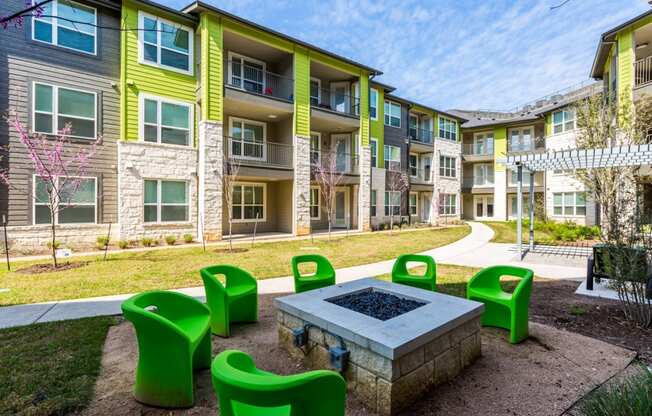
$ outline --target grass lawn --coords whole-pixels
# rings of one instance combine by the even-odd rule
[[[46,323],[0,330],[0,368],[2,372],[0,384],[0,415],[62,415],[78,411],[84,408],[92,398],[95,382],[100,370],[102,350],[108,329],[116,320],[112,317],[98,317],[70,321]]]
[[[492,228],[495,234],[491,242],[502,243],[516,243],[517,236],[516,227],[516,223],[510,222],[481,222],[484,224]],[[553,236],[546,231],[535,230],[534,235],[536,243],[549,243],[554,240]],[[524,226],[523,229],[523,238],[525,242],[528,238],[529,229]]]
[[[390,234],[384,233],[375,233],[346,237],[338,236],[329,241],[322,239],[279,242],[259,243],[252,249],[240,253],[216,252],[214,247],[208,247],[205,253],[200,247],[119,253],[110,255],[108,261],[102,261],[100,256],[85,258],[74,258],[72,262],[89,261],[87,265],[78,268],[50,273],[28,274],[17,272],[0,271],[0,288],[9,288],[9,291],[0,293],[0,306],[138,292],[151,289],[167,289],[198,286],[202,284],[198,271],[202,267],[214,264],[231,264],[246,269],[259,279],[291,275],[290,260],[295,254],[318,253],[329,258],[336,268],[358,265],[394,258],[401,254],[418,252],[448,244],[466,236],[471,230],[467,225],[443,229],[428,229]],[[47,259],[36,262],[22,262],[13,264],[12,271],[37,263],[45,263]]]

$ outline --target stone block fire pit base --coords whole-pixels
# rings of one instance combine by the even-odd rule
[[[346,368],[342,374],[346,379],[349,392],[354,394],[372,410],[381,415],[394,415],[430,391],[434,386],[452,379],[481,355],[480,323],[482,306],[462,299],[384,282],[378,288],[375,282],[371,282],[375,290],[384,290],[396,295],[423,302],[427,305],[393,319],[382,321],[349,310],[330,303],[328,299],[350,291],[360,290],[360,282],[350,288],[338,286],[307,292],[312,301],[324,300],[314,315],[309,311],[294,311],[290,297],[280,299],[277,315],[279,342],[292,356],[303,361],[307,367],[315,369],[331,369],[329,348],[340,346],[342,341],[350,354]],[[308,327],[308,344],[300,348],[294,346],[292,329]],[[358,329],[345,330],[341,325],[347,325],[349,313],[352,319],[365,325],[366,330]],[[339,325],[331,325],[331,316]],[[414,320],[421,320],[415,326]],[[349,322],[354,328],[356,322]],[[400,342],[393,342],[400,337]]]

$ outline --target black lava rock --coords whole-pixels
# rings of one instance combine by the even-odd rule
[[[339,306],[364,314],[383,321],[391,319],[418,308],[426,304],[426,303],[400,297],[388,293],[370,290],[351,294],[329,300],[328,301]]]

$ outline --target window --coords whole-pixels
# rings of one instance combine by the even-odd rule
[[[193,41],[194,37],[192,29],[163,19],[139,12],[139,27],[144,29],[139,32],[140,48],[140,62],[169,69],[174,71],[192,75],[193,71],[192,65],[193,61]]]
[[[311,219],[318,220],[320,219],[320,189],[317,187],[311,187],[310,194],[310,215]]]
[[[86,223],[96,223],[96,178],[65,178],[61,177],[54,179],[58,182],[56,186],[59,191],[59,195],[53,195],[55,206],[58,207],[55,220],[55,224]],[[52,192],[52,186],[47,182],[35,175],[34,178],[34,210],[33,212],[34,224],[51,224],[50,200],[50,196],[48,191]]]
[[[70,137],[92,139],[96,138],[96,116],[97,98],[95,93],[71,89],[40,83],[33,83],[33,130],[38,133],[51,134],[57,134],[69,123],[71,127]]]
[[[552,116],[553,118],[553,133],[556,134],[564,132],[573,130],[576,128],[575,111],[571,109],[567,109],[554,112]]]
[[[453,120],[439,116],[439,137],[442,138],[454,141],[457,141],[457,122]]]
[[[553,195],[554,215],[575,216],[579,216],[586,215],[586,197],[584,192],[564,192],[562,193],[554,193]]]
[[[410,154],[409,157],[409,163],[410,175],[415,178],[418,174],[418,156],[415,154]]]
[[[510,184],[512,184],[516,186],[518,183],[518,172],[515,170],[510,170]],[[523,185],[525,185],[529,186],[530,180],[530,172],[523,170],[522,175],[522,181]]]
[[[375,88],[371,88],[370,90],[369,101],[369,115],[372,120],[377,120],[378,102],[378,96],[379,98],[378,92]]]
[[[384,164],[386,169],[393,171],[400,171],[400,167],[401,163],[400,164],[401,157],[400,152],[400,148],[396,146],[386,145],[384,147]]]
[[[385,191],[385,216],[394,215],[400,215],[401,195],[400,191]]]
[[[370,216],[375,217],[377,214],[377,191],[375,190],[371,190],[370,201]]]
[[[456,215],[457,211],[456,207],[457,197],[455,194],[440,194],[439,199],[439,215]]]
[[[518,214],[518,210],[517,203],[518,199],[517,196],[510,196],[511,215],[509,216],[516,217]],[[529,216],[529,197],[527,196],[523,196],[522,203],[522,210],[524,216]]]
[[[532,134],[532,128],[528,127],[526,128],[518,128],[510,129],[508,147],[508,151],[517,152],[529,151],[534,150],[534,140]]]
[[[235,184],[233,190],[233,198],[232,217],[234,221],[239,222],[265,221],[266,211],[265,207],[266,189],[265,184],[242,184]]]
[[[184,181],[150,180],[144,180],[144,222],[149,223],[174,222],[185,222],[189,221],[189,210],[188,183]]]
[[[474,133],[473,145],[472,154],[477,155],[487,155],[493,153],[493,133]]]
[[[390,101],[386,100],[384,104],[384,124],[389,126],[396,127],[400,128],[401,124],[401,108],[400,104]]]
[[[230,118],[231,156],[243,159],[260,159],[264,160],[266,157],[266,148],[265,144],[266,138],[266,124],[254,121],[235,118]]]
[[[377,139],[371,137],[370,142],[371,163],[371,167],[378,167],[378,144]]]
[[[266,91],[265,84],[265,78],[266,66],[265,62],[233,53],[229,51],[229,79],[228,84],[234,87],[258,94],[262,94]]]
[[[321,79],[311,78],[310,83],[310,102],[311,106],[318,106],[321,101]]]
[[[440,156],[440,160],[439,171],[440,176],[445,177],[456,178],[456,158],[448,156]]]
[[[418,214],[417,197],[417,193],[410,193],[409,196],[409,205],[410,215],[417,216]]]
[[[55,0],[42,6],[43,10],[42,17],[33,19],[32,32],[32,38],[37,41],[94,55],[96,54],[96,33],[97,13],[96,9],[68,0]]]
[[[474,164],[474,186],[493,186],[494,182],[494,168],[493,164]]]
[[[319,163],[321,160],[320,154],[321,138],[321,133],[317,132],[311,132],[310,151],[310,163],[313,165]]]
[[[141,109],[142,119],[141,136],[144,141],[148,142],[189,146],[191,143],[193,119],[192,116],[192,104],[172,101],[163,98],[143,95],[141,95]]]
[[[408,131],[410,139],[418,139],[417,133],[418,127],[418,118],[416,115],[410,114],[409,117],[409,127]]]

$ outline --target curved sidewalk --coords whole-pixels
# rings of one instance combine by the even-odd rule
[[[532,268],[538,276],[553,278],[582,278],[582,268],[520,262],[512,244],[489,243],[494,233],[490,227],[478,222],[468,222],[472,229],[470,234],[456,242],[420,253],[432,256],[437,263],[476,267],[483,267],[499,264],[512,264]],[[116,295],[63,301],[11,306],[0,308],[0,328],[10,327],[35,323],[105,315],[121,314],[120,304],[133,294]],[[337,282],[343,282],[390,273],[395,259],[385,261],[337,269]],[[293,280],[291,276],[259,280],[259,294],[293,292]],[[193,287],[175,290],[200,299],[204,298],[204,287]]]

